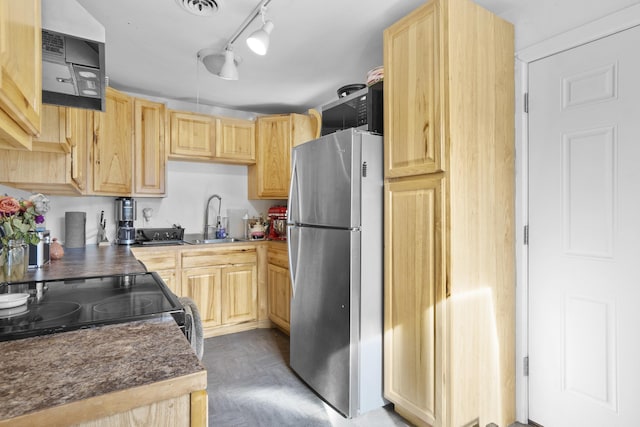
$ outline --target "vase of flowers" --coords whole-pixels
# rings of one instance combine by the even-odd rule
[[[28,267],[29,253],[28,255],[29,244],[35,245],[40,241],[36,232],[44,222],[44,215],[49,207],[47,198],[41,194],[36,194],[27,199],[18,199],[8,195],[0,196],[0,282],[18,281],[23,279]]]

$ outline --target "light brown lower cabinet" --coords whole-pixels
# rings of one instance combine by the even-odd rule
[[[175,246],[159,248],[147,247],[133,247],[132,251],[135,257],[144,264],[148,271],[155,271],[175,294],[193,299],[197,306],[203,323],[205,338],[250,329],[276,326],[284,332],[289,334],[291,288],[286,242],[270,242],[243,244],[204,245],[190,248],[181,246]]]
[[[384,337],[384,379],[385,397],[396,404],[395,410],[414,423],[425,422],[431,425],[440,425],[442,407],[443,359],[443,332],[445,328],[443,320],[444,282],[442,208],[443,180],[441,176],[424,176],[385,183],[385,246]]]
[[[203,325],[203,329],[208,329],[222,325],[221,272],[221,268],[217,267],[207,267],[203,268],[187,269],[182,271],[181,286],[181,296],[189,297],[196,303]]]
[[[257,266],[255,262],[251,264],[243,265],[226,266],[221,268],[221,319],[223,325],[235,324],[257,320]]]
[[[267,267],[268,283],[268,307],[269,319],[280,329],[288,334],[290,330],[290,316],[291,284],[290,275],[288,267],[288,253],[286,243],[282,242],[270,242],[268,252],[268,263]]]
[[[138,407],[125,412],[121,412],[98,419],[76,424],[77,427],[104,427],[123,426],[142,425],[155,426],[166,425],[174,427],[202,427],[206,426],[208,416],[207,395],[205,390],[189,393],[188,394]]]
[[[219,326],[229,326],[257,320],[257,284],[256,263],[249,264],[187,269],[182,270],[182,281],[181,290],[182,296],[190,297],[198,306],[203,324],[205,335],[215,334],[215,328]]]
[[[143,263],[148,271],[155,271],[176,295],[190,298],[196,303],[203,325],[204,336],[209,337],[259,327],[267,314],[261,315],[258,293],[262,282],[266,293],[266,278],[261,278],[258,266],[258,253],[261,249],[255,244],[229,244],[217,245],[213,244],[187,248],[176,246],[161,249],[155,248],[132,248],[135,257]]]

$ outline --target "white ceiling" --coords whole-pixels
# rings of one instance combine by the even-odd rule
[[[345,84],[364,83],[369,70],[382,64],[382,33],[385,28],[420,5],[425,0],[272,0],[267,9],[267,17],[275,24],[267,56],[257,56],[245,44],[245,38],[261,25],[260,17],[253,22],[234,44],[234,52],[243,59],[239,67],[240,80],[236,81],[223,80],[209,73],[197,59],[197,51],[206,48],[215,48],[222,52],[226,43],[260,1],[256,0],[218,0],[221,9],[213,16],[205,17],[192,15],[180,7],[175,0],[76,0],[106,28],[106,70],[111,86],[121,90],[152,96],[260,113],[301,112],[320,106],[337,98],[336,90]],[[541,3],[558,4],[556,0],[545,0],[537,2],[518,0],[474,0],[479,4],[515,23],[523,17],[517,11],[534,8],[540,13]],[[614,3],[634,3],[629,0],[615,0]],[[523,21],[525,25],[536,26],[535,22]],[[580,3],[580,0],[563,0],[568,3]]]

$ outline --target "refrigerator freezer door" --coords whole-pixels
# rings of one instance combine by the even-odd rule
[[[290,365],[297,374],[332,406],[347,416],[353,416],[355,410],[353,402],[358,402],[357,377],[357,338],[352,338],[357,335],[358,322],[349,322],[354,316],[357,320],[357,309],[350,305],[360,299],[352,293],[359,291],[359,282],[353,278],[354,272],[359,278],[359,260],[354,260],[354,253],[358,254],[359,232],[355,231],[306,227],[293,227],[291,231],[297,235],[297,245],[295,281],[291,306]],[[352,309],[356,311],[355,316],[350,315]]]
[[[361,134],[350,129],[332,134],[316,140],[310,141],[294,148],[292,160],[292,176],[290,192],[289,222],[340,228],[354,228],[360,226],[360,184],[361,152],[360,148]]]

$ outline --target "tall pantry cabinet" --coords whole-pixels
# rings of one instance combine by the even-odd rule
[[[514,59],[513,26],[468,0],[432,0],[388,28],[384,34],[385,106],[385,282],[384,373],[385,397],[394,403],[396,411],[418,425],[447,426],[509,426],[515,419],[515,257],[514,234]]]

